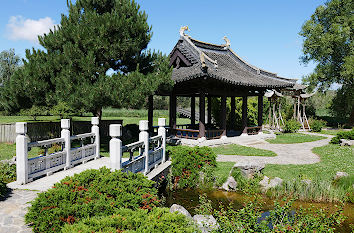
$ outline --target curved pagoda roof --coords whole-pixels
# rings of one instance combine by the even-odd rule
[[[180,31],[180,38],[170,54],[170,64],[173,65],[172,79],[177,83],[198,78],[216,79],[220,81],[238,86],[254,87],[271,89],[276,88],[294,87],[296,81],[295,79],[291,79],[279,77],[276,73],[272,73],[256,67],[247,63],[234,52],[230,47],[230,41],[225,37],[226,44],[219,45],[203,42],[192,38],[183,32],[189,28],[183,26]]]

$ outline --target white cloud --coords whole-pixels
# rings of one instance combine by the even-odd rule
[[[20,16],[11,16],[8,22],[7,26],[8,34],[8,38],[12,40],[27,40],[36,43],[38,43],[38,35],[43,35],[44,33],[48,33],[50,29],[54,29],[55,24],[53,19],[49,17],[41,18],[37,20],[31,19],[25,19],[24,17]]]

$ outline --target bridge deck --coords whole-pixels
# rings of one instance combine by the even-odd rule
[[[110,168],[110,157],[102,157],[102,158],[95,160],[90,161],[84,164],[80,164],[70,169],[56,172],[49,176],[45,176],[24,185],[21,185],[16,182],[17,181],[7,184],[7,187],[13,189],[32,190],[45,191],[51,188],[56,183],[63,179],[67,176],[73,176],[73,175],[84,171],[90,169],[98,169],[105,166]],[[152,180],[155,176],[159,174],[164,170],[168,168],[171,163],[172,162],[168,161],[154,169],[147,175],[148,179]],[[124,163],[127,159],[128,158],[123,158]]]

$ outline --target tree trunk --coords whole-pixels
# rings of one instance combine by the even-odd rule
[[[95,111],[94,113],[93,111],[93,115],[100,118],[98,119],[101,120],[102,116],[102,107],[97,107]]]
[[[354,125],[354,109],[353,107],[348,121],[348,125],[351,127],[353,127]]]

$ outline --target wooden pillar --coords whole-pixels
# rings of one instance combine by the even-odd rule
[[[258,118],[257,123],[258,121],[258,126],[262,126],[263,124],[263,95],[259,95],[261,96],[258,96]]]
[[[212,105],[211,100],[211,96],[208,96],[207,98],[208,104],[207,102],[208,106],[208,118],[207,116],[208,120],[208,124],[211,125],[212,123],[212,116],[211,111]]]
[[[231,110],[230,115],[231,125],[231,129],[235,129],[234,130],[236,129],[235,125],[236,117],[235,112],[236,106],[235,97],[231,97]]]
[[[191,99],[191,123],[194,127],[195,123],[195,96],[192,96]]]
[[[247,109],[248,111],[247,106],[247,96],[243,96],[242,109],[242,132],[243,134],[247,134]]]
[[[221,128],[223,131],[222,136],[226,136],[226,95],[223,95],[221,98],[221,118],[222,116],[221,121]]]
[[[174,90],[173,90],[170,96],[170,107],[169,116],[170,114],[169,119],[170,117],[169,121],[169,125],[171,129],[175,129],[176,127],[176,101],[177,103],[176,98],[176,94]]]
[[[205,137],[205,93],[202,91],[200,91],[199,102],[199,134],[199,138]]]
[[[152,133],[153,133],[153,95],[150,95],[148,98],[148,124],[149,132]]]

